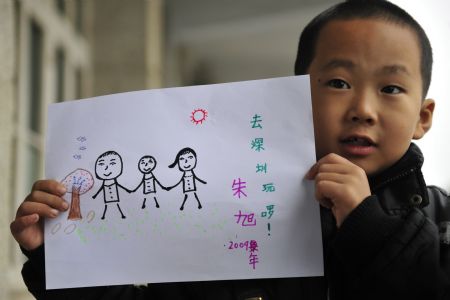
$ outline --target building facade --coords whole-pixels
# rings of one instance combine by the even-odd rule
[[[0,187],[0,271],[0,300],[32,299],[23,283],[20,273],[24,258],[9,231],[9,224],[14,218],[17,208],[29,192],[34,181],[44,177],[44,164],[46,113],[48,104],[104,94],[162,86],[161,47],[162,2],[158,0],[147,1],[143,0],[122,1],[118,0],[0,0],[0,92],[1,96],[0,125],[0,170],[1,174]]]

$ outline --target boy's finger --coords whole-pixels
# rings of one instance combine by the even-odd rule
[[[37,223],[40,219],[38,214],[30,214],[32,215],[28,215],[16,218],[10,225],[10,229],[12,234],[15,235],[21,232],[28,227],[32,225]]]
[[[354,165],[343,157],[333,153],[330,153],[319,160],[311,167],[305,176],[305,178],[310,180],[314,179],[317,174],[322,171],[326,172],[347,173],[349,164]]]
[[[317,182],[323,181],[327,181],[343,184],[348,181],[348,175],[344,174],[329,172],[320,172],[316,175],[315,180]]]
[[[31,192],[26,198],[24,202],[33,202],[45,204],[52,208],[54,208],[63,211],[67,210],[69,206],[67,202],[62,199],[61,197],[45,192],[38,190],[34,190],[36,191]]]
[[[32,188],[32,191],[41,191],[56,195],[63,196],[67,191],[64,185],[57,181],[53,180],[39,180],[34,183],[34,184]]]
[[[331,173],[342,174],[342,175],[351,173],[352,171],[352,167],[346,164],[334,163],[322,163],[318,168],[317,173]]]
[[[51,207],[46,204],[36,202],[26,201],[20,205],[20,206],[17,212],[16,218],[18,218],[29,215],[37,214],[41,217],[52,218],[56,217],[59,213],[60,212],[56,209]]]
[[[331,173],[347,173],[344,171],[348,168],[344,165],[333,163],[329,163],[324,161],[320,161],[318,162],[312,166],[305,176],[306,179],[312,180],[316,178],[317,174],[324,172]]]
[[[331,163],[336,163],[337,157],[340,157],[337,155],[332,153],[325,156],[320,159],[310,168],[305,176],[305,178],[310,180],[314,179],[318,172],[319,172],[319,168],[324,164]]]
[[[317,174],[320,166],[319,162],[317,162],[309,169],[305,176],[305,178],[309,180],[313,180]]]

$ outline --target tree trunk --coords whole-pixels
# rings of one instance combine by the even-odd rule
[[[80,207],[80,193],[79,195],[80,188],[73,185],[72,188],[72,196],[70,208],[68,218],[70,220],[78,220],[82,219]]]

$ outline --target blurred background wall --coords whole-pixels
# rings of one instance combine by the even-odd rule
[[[44,175],[43,164],[45,138],[46,106],[50,103],[101,95],[143,89],[248,80],[292,75],[298,37],[305,24],[316,14],[338,1],[324,0],[245,0],[0,0],[0,155],[0,262],[0,300],[32,299],[21,281],[20,270],[24,259],[9,232],[9,225],[19,204],[29,192],[33,182]],[[450,53],[450,44],[445,38],[450,30],[450,24],[445,15],[445,1],[433,0],[427,2],[399,0],[394,2],[402,5],[425,26],[435,50],[435,71],[429,96],[437,99],[437,111],[433,129],[420,144],[426,154],[425,173],[428,182],[450,189],[450,156],[445,153],[450,147],[450,139],[447,132],[450,125],[450,102],[444,88],[450,63],[445,53]]]

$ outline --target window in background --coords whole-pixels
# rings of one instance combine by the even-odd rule
[[[65,100],[65,70],[66,60],[65,53],[63,48],[57,48],[55,57],[55,61],[56,71],[55,69],[56,77],[56,93],[55,98],[56,102],[61,102]]]
[[[39,137],[42,133],[42,112],[43,108],[42,97],[43,58],[43,34],[42,29],[35,20],[30,20],[29,25],[29,53],[28,86],[29,88],[27,96],[28,100],[27,107],[27,115],[26,119],[27,125],[26,134],[23,138],[26,149],[24,162],[25,162],[28,169],[26,176],[21,178],[26,186],[31,187],[32,183],[39,177],[39,173],[41,169],[40,162],[40,153],[39,146],[36,142]]]
[[[78,32],[79,33],[83,34],[84,30],[83,25],[84,14],[83,13],[83,1],[79,0],[74,2],[74,17],[75,27]]]
[[[55,0],[55,4],[58,12],[62,15],[65,15],[66,13],[66,5],[65,1],[67,0]],[[75,2],[79,2],[82,0],[78,0]]]
[[[39,178],[41,168],[40,159],[41,152],[34,146],[30,144],[31,145],[28,145],[26,156],[27,154],[27,159],[24,161],[26,162],[27,170],[26,177],[24,178],[26,186],[31,187],[34,182]]]
[[[28,102],[29,100],[28,109],[28,126],[33,132],[40,133],[42,96],[41,93],[42,68],[43,36],[42,31],[38,24],[33,19],[30,22],[30,33],[29,42],[30,46],[29,61],[29,81],[28,85],[29,87]]]

